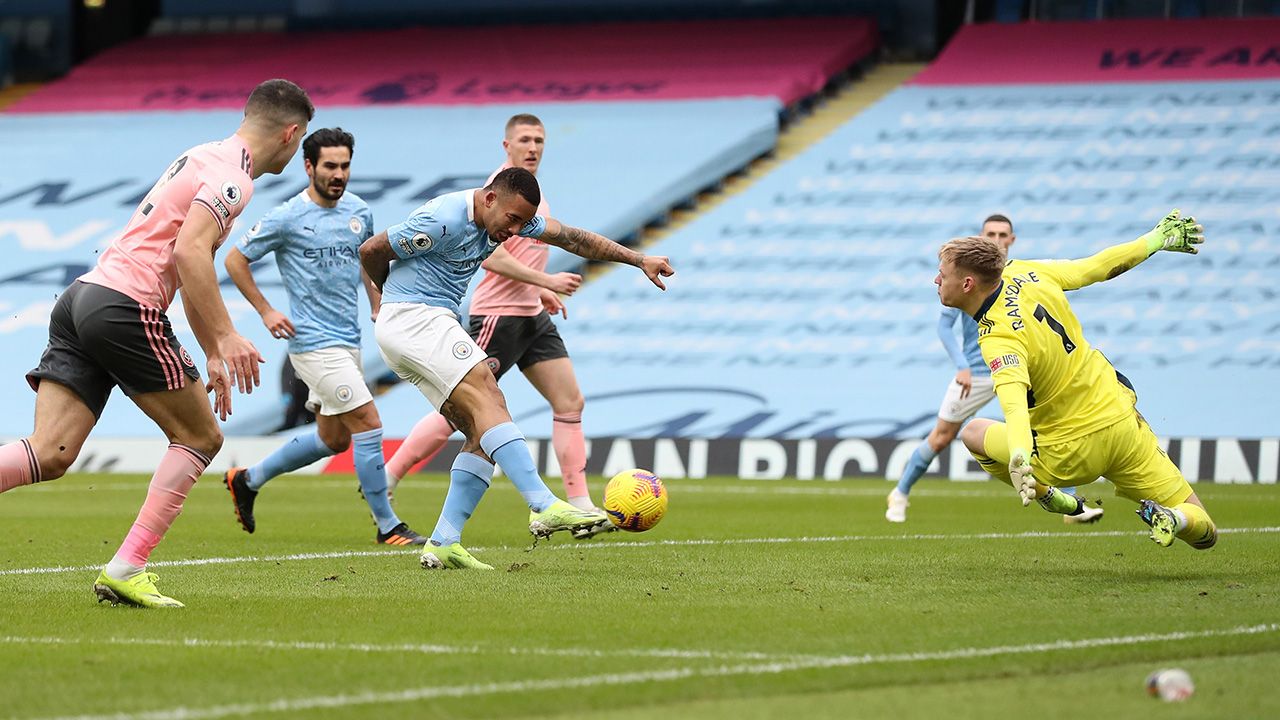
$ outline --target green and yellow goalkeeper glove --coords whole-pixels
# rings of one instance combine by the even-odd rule
[[[1175,209],[1159,222],[1156,227],[1141,237],[1146,241],[1149,254],[1162,250],[1194,254],[1198,252],[1197,245],[1204,243],[1203,227],[1195,222],[1194,217],[1181,217],[1180,210]]]

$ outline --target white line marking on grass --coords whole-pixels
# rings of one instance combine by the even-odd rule
[[[780,483],[789,481],[754,480],[747,481],[727,480],[722,483],[690,483],[678,478],[667,482],[676,493],[755,495],[776,495],[878,497],[885,495],[892,482],[881,478],[861,478],[836,481],[806,481],[807,485],[798,486]],[[88,492],[141,492],[149,485],[149,478],[132,481],[114,481],[87,485],[71,483],[61,485],[51,482],[35,485],[25,491],[29,493]],[[1010,489],[986,489],[983,482],[975,482],[973,489],[916,487],[913,492],[924,497],[971,497],[975,498],[1012,497]],[[285,483],[295,489],[307,488],[343,489],[359,487],[355,480],[318,479],[313,476],[298,476]],[[448,480],[410,480],[403,481],[405,488],[448,489]],[[514,490],[512,486],[499,483],[492,491]]]
[[[262,703],[239,703],[198,708],[182,707],[132,713],[121,712],[107,715],[65,716],[57,720],[211,720],[216,718],[394,703],[405,703],[444,697],[464,697],[672,681],[690,678],[777,674],[796,671],[881,664],[940,661],[1136,645],[1204,638],[1264,634],[1280,631],[1280,624],[1270,623],[1224,629],[1067,640],[1023,645],[961,648],[953,650],[829,657],[795,661],[732,665],[704,668],[690,667],[651,671],[603,674],[572,678],[484,683],[455,686],[429,686],[389,692],[371,692],[283,699]]]
[[[1027,531],[1015,533],[1005,533],[865,535],[705,539],[578,542],[540,545],[545,551],[612,550],[646,548],[733,545],[899,541],[958,541],[1024,539],[1087,539],[1144,536],[1144,531],[1094,531],[1072,532]],[[382,557],[418,554],[419,550],[386,550],[303,553],[269,556],[232,556],[158,561],[147,564],[149,568],[234,564],[257,562],[290,562],[355,557]],[[0,570],[0,576],[53,574],[99,570],[102,564],[92,565],[17,568]],[[1280,533],[1280,526],[1218,528],[1218,534],[1265,534]],[[502,545],[470,548],[475,552],[506,551],[518,546]]]
[[[396,644],[344,643],[312,641],[224,640],[193,638],[172,639],[127,637],[85,638],[0,636],[0,644],[73,646],[86,645],[243,649],[289,651],[312,651],[441,655],[519,655],[586,658],[607,658],[690,659],[776,661],[804,659],[809,660],[822,659],[827,656],[798,653],[764,653],[760,652],[630,648],[613,650],[582,647],[567,648],[462,646],[412,643]]]

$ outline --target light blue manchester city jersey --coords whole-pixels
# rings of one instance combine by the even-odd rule
[[[483,262],[500,244],[475,223],[473,200],[474,189],[440,195],[417,208],[406,221],[387,230],[388,239],[397,259],[392,262],[388,278],[384,285],[382,303],[411,302],[449,309],[460,318],[460,305],[469,283]],[[546,226],[544,217],[535,215],[517,234],[529,238],[541,238]]]
[[[990,369],[983,358],[978,342],[978,324],[972,317],[956,308],[944,307],[940,314],[938,330],[939,336],[949,355],[958,369],[969,368],[974,375],[990,375]],[[963,349],[957,344],[954,329],[957,318],[961,323],[963,339]]]
[[[290,353],[300,353],[332,346],[360,347],[358,289],[361,284],[359,245],[372,235],[373,217],[366,203],[351,192],[344,193],[334,208],[319,207],[304,191],[269,211],[237,244],[237,248],[251,263],[273,251],[290,303],[290,318],[297,332],[288,344]]]

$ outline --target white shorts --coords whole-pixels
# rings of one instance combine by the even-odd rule
[[[975,375],[971,376],[972,382],[971,390],[967,397],[961,399],[962,386],[953,379],[949,384],[943,401],[938,413],[939,419],[952,423],[962,423],[970,418],[995,397],[993,382],[989,375]]]
[[[325,416],[339,415],[356,409],[373,400],[372,396],[365,382],[361,368],[360,353],[357,348],[333,346],[302,353],[290,353],[289,357],[297,374],[310,389],[306,407],[313,412]]]
[[[437,411],[457,386],[472,368],[485,360],[486,354],[462,327],[452,311],[419,303],[389,303],[382,305],[375,326],[375,336],[385,362],[401,379],[415,384]]]

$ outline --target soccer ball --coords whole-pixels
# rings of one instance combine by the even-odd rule
[[[635,532],[646,531],[658,523],[666,513],[668,502],[668,494],[661,480],[651,472],[643,469],[629,469],[612,476],[605,489],[603,508],[613,524],[620,529]]]
[[[1184,670],[1175,668],[1158,670],[1147,677],[1145,684],[1148,694],[1168,702],[1179,702],[1188,699],[1195,692],[1195,687],[1190,675]]]

